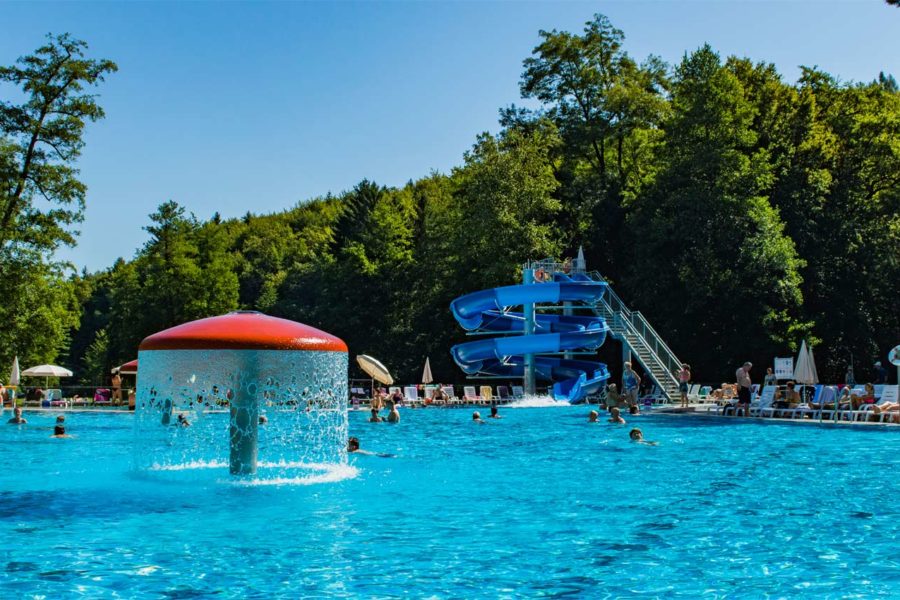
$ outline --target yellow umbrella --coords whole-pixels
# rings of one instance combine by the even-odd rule
[[[385,385],[392,385],[394,381],[388,370],[379,360],[367,355],[357,355],[357,361],[361,369],[377,381]]]

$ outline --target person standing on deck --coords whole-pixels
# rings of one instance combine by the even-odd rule
[[[769,367],[765,376],[764,379],[763,387],[773,386],[777,386],[777,378],[773,371],[772,367]]]
[[[632,362],[624,362],[623,383],[623,387],[625,402],[630,405],[633,405],[637,403],[637,394],[641,379],[632,368]]]
[[[888,378],[886,369],[881,365],[883,364],[879,361],[874,362],[875,374],[874,384],[877,385],[882,384],[886,384]]]
[[[751,400],[751,390],[752,382],[749,373],[752,367],[752,363],[746,361],[741,367],[736,370],[736,381],[738,388],[738,399],[737,408],[744,407],[744,416],[749,416],[749,407]],[[736,408],[735,415],[738,413]]]
[[[679,383],[679,389],[681,397],[681,408],[688,408],[688,398],[689,384],[691,380],[691,376],[690,365],[686,363],[683,363],[677,375]]]
[[[120,375],[117,370],[113,375],[111,380],[112,388],[112,400],[116,405],[120,405],[122,402],[122,380]]]

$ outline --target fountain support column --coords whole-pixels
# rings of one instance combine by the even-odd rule
[[[244,376],[238,389],[231,400],[230,439],[230,474],[235,475],[251,475],[256,473],[258,452],[259,404],[257,386],[254,382],[258,380],[258,367],[254,352],[254,358],[249,359]]]

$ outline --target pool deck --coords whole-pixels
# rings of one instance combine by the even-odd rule
[[[671,416],[707,419],[761,422],[786,423],[813,426],[878,427],[898,427],[899,423],[871,421],[856,421],[809,418],[761,417],[748,417],[718,414],[707,410],[709,404],[695,404],[685,408],[662,405],[655,407],[649,412]]]

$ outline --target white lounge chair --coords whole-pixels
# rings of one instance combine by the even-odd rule
[[[774,411],[776,410],[773,406],[776,388],[775,386],[765,386],[760,394],[758,399],[751,402],[749,410],[750,416],[765,417],[767,412],[770,417],[774,416]]]
[[[793,409],[782,409],[784,412],[784,416],[791,418],[799,415],[801,418],[806,415],[815,416],[819,410],[818,408],[810,408],[808,404],[818,405],[822,396],[824,386],[820,384],[815,386],[813,397],[809,403],[805,403]]]
[[[876,386],[876,391],[880,387],[881,389],[881,393],[875,405],[867,405],[863,408],[874,411],[875,406],[881,407],[887,404],[896,404],[900,398],[900,386],[896,385],[882,385],[884,386]],[[885,422],[885,417],[892,418],[894,414],[898,414],[897,411],[892,411],[888,412],[882,412],[878,415],[880,422]]]
[[[454,386],[443,386],[442,390],[447,396],[449,404],[458,404],[462,402],[455,394]]]
[[[699,402],[700,398],[699,397],[699,393],[701,388],[701,384],[694,384],[690,386],[688,393],[688,402]]]
[[[477,394],[475,386],[465,386],[464,391],[463,400],[467,403],[477,403],[480,399]]]
[[[523,386],[512,386],[512,395],[514,399],[519,399],[524,398],[525,395]]]
[[[405,386],[403,389],[403,394],[406,401],[411,403],[415,403],[422,402],[418,395],[418,390],[416,386]]]

